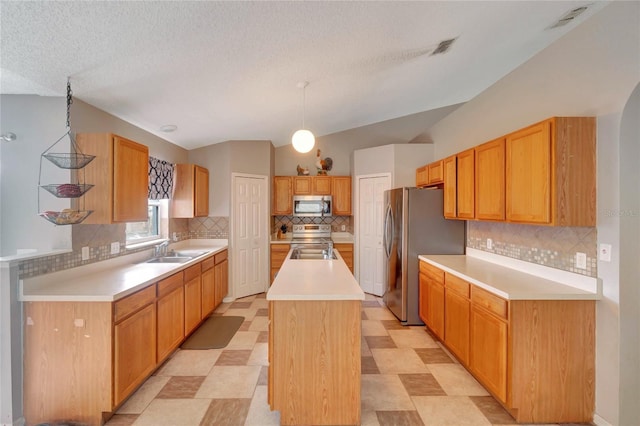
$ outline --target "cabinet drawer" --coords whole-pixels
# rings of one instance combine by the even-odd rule
[[[500,297],[486,291],[474,285],[471,292],[473,305],[480,306],[489,311],[505,319],[508,317],[508,301]]]
[[[201,268],[202,272],[204,272],[212,268],[213,268],[215,262],[214,261],[214,256],[212,256],[206,259],[201,262]]]
[[[227,259],[228,255],[228,250],[225,250],[221,252],[216,254],[215,257],[215,263],[216,265]]]
[[[290,244],[271,244],[271,249],[272,253],[278,252],[279,253],[284,253],[286,256],[286,254],[290,249]]]
[[[145,306],[155,301],[156,293],[156,285],[154,284],[142,290],[114,303],[114,321],[116,323]]]
[[[445,286],[449,292],[450,291],[454,292],[466,298],[469,298],[470,284],[464,280],[454,275],[448,274],[450,273],[445,273]]]
[[[444,284],[444,271],[424,261],[420,261],[419,266],[419,271],[424,274],[428,277],[436,281],[441,284]]]
[[[183,285],[183,271],[175,274],[169,277],[158,282],[157,286],[158,298],[162,297],[167,294],[171,293],[174,289],[179,287]]]
[[[200,263],[198,264],[190,267],[184,270],[184,282],[188,282],[194,279],[200,275],[201,273],[201,265]]]

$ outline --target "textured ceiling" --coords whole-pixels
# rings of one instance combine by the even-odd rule
[[[69,76],[75,97],[188,149],[234,139],[269,139],[277,146],[289,143],[292,133],[302,125],[302,90],[297,88],[298,81],[310,81],[306,91],[306,127],[321,136],[402,117],[468,101],[575,26],[604,7],[608,2],[538,1],[306,2],[176,2],[154,1],[126,2],[52,2],[0,1],[0,93],[64,96]],[[593,4],[583,15],[563,27],[547,29],[566,12],[585,4]],[[441,40],[457,38],[448,53],[430,55]],[[179,126],[175,133],[162,133],[159,129],[167,123]],[[424,129],[417,129],[407,140],[418,137]]]

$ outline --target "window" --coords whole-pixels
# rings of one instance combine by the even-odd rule
[[[160,211],[161,203],[157,200],[149,200],[148,205],[148,220],[144,222],[131,222],[126,224],[126,237],[127,243],[134,244],[161,238],[160,225]]]

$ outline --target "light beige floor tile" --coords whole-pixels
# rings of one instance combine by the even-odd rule
[[[388,333],[399,348],[401,347],[408,348],[437,348],[439,347],[435,341],[428,335],[424,329],[408,329],[406,330],[389,330]]]
[[[238,331],[231,340],[225,348],[226,349],[252,349],[255,344],[260,332],[258,331]]]
[[[483,396],[489,394],[471,375],[465,368],[458,364],[429,364],[429,369],[444,391],[449,395]]]
[[[249,331],[268,331],[269,327],[269,321],[268,317],[260,316],[255,316],[251,323],[250,328],[249,326]]]
[[[260,309],[264,309],[268,308],[269,304],[269,301],[265,299],[254,299],[251,306],[251,309],[256,309],[254,310]]]
[[[368,410],[366,411],[362,411],[361,414],[361,426],[380,426],[376,413],[374,410]]]
[[[379,369],[382,374],[424,373],[429,373],[429,368],[423,362],[414,350],[409,348],[384,348],[382,349],[370,349],[376,363]]]
[[[363,308],[366,315],[369,320],[384,320],[397,319],[392,312],[385,307],[379,308]]]
[[[180,350],[174,354],[156,374],[160,376],[205,376],[208,374],[222,352],[222,349],[213,349],[211,350]]]
[[[397,375],[389,375],[382,374],[378,375],[361,375],[361,409],[363,413],[368,411],[383,410],[413,410],[415,409],[410,397]]]
[[[117,412],[117,414],[140,414],[158,394],[169,380],[172,377],[150,376],[146,381],[125,403]]]
[[[361,320],[362,328],[362,336],[387,336],[388,334],[386,329],[379,320]]]
[[[370,349],[363,335],[361,338],[361,355],[364,356],[372,356]]]
[[[134,426],[142,426],[146,425],[157,426],[165,425],[169,426],[184,425],[198,425],[205,414],[211,402],[211,399],[155,399],[149,405],[145,411],[134,421]]]
[[[246,365],[260,365],[267,366],[269,365],[268,358],[268,343],[256,343],[252,351],[248,361]]]
[[[490,426],[489,422],[486,418],[469,398],[462,396],[417,396],[412,398],[414,404],[421,418],[426,425],[435,426]]]
[[[275,426],[280,424],[280,415],[279,411],[271,411],[267,401],[267,386],[256,386],[247,417],[244,426]]]
[[[252,398],[262,366],[256,365],[251,366],[214,366],[211,372],[204,381],[196,394],[195,398]]]
[[[222,303],[215,309],[214,313],[222,314],[226,312],[230,307],[232,303]]]
[[[240,309],[228,308],[224,313],[225,316],[239,316],[244,317],[245,321],[252,321],[254,318],[257,311],[257,309],[253,308],[244,309]]]

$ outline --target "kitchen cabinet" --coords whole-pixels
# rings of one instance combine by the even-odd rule
[[[215,283],[214,266],[215,262],[214,257],[207,258],[201,262],[201,279],[202,289],[201,293],[202,297],[201,304],[201,319],[205,319],[216,307],[215,290]]]
[[[148,201],[148,162],[149,154],[148,147],[117,135],[109,133],[78,133],[76,137],[77,144],[82,153],[97,156],[78,173],[84,173],[84,181],[93,183],[94,187],[82,197],[72,200],[73,209],[92,210],[94,212],[84,220],[82,224],[107,224],[127,222],[146,221],[148,217],[147,205]]]
[[[184,331],[186,336],[190,334],[197,326],[200,322],[202,317],[201,312],[202,298],[201,275],[201,265],[197,264],[188,268],[184,271],[184,306],[185,318],[184,323],[185,327]]]
[[[506,218],[508,222],[543,224],[559,226],[595,226],[596,210],[595,137],[596,127],[594,117],[554,117],[510,134],[506,136]]]
[[[225,250],[215,255],[214,277],[215,287],[215,305],[216,307],[221,304],[223,300],[229,293],[228,280],[228,251]]]
[[[425,187],[429,185],[429,165],[425,165],[416,169],[416,187]]]
[[[464,366],[469,364],[469,341],[470,319],[470,284],[463,280],[453,275],[445,272],[445,317],[444,322],[445,326],[444,341],[447,346],[456,356]]]
[[[114,325],[114,405],[118,405],[122,402],[152,373],[156,366],[156,315],[155,294],[155,286],[152,286],[147,297],[147,303],[139,310],[135,312],[130,316]],[[145,293],[146,289],[139,293]]]
[[[328,176],[317,176],[312,178],[312,193],[315,195],[331,195],[332,191],[332,177]]]
[[[293,215],[293,190],[292,183],[293,177],[289,176],[274,176],[273,181],[273,191],[272,214],[275,215]]]
[[[475,215],[475,149],[470,149],[457,154],[457,177],[456,181],[457,199],[457,217],[464,219],[473,219]]]
[[[595,324],[595,300],[507,300],[425,262],[420,261],[420,314],[429,328],[491,394],[508,410],[518,423],[579,423],[592,421],[594,408]],[[444,275],[445,282],[444,323],[444,339],[437,332],[429,312],[432,296],[428,286]]]
[[[475,218],[481,220],[488,220],[505,221],[505,139],[501,138],[496,140],[483,144],[475,148]]]
[[[444,200],[444,205],[443,212],[445,218],[457,218],[457,156],[453,155],[444,159],[443,162]]]
[[[428,165],[428,176],[429,174],[428,184],[431,185],[439,184],[443,183],[444,178],[443,161],[439,160]]]
[[[332,189],[333,215],[338,216],[350,216],[352,213],[352,181],[351,176],[331,176]]]
[[[279,243],[275,244],[271,244],[270,247],[271,281],[269,282],[273,283],[278,272],[291,248],[290,244],[282,244]]]
[[[293,195],[313,195],[312,180],[312,176],[293,176]]]
[[[345,263],[353,274],[353,243],[335,243],[333,248],[337,249]]]
[[[158,282],[157,287],[157,354],[158,364],[163,361],[178,347],[185,337],[184,316],[185,309],[184,294],[183,272],[182,271]]]
[[[444,272],[425,262],[420,262],[419,267],[419,284],[421,293],[420,297],[421,307],[418,313],[427,326],[439,339],[444,340],[445,332],[444,324],[445,318],[445,301],[444,278]],[[426,294],[421,292],[425,290]]]
[[[206,168],[193,164],[176,164],[174,168],[174,178],[172,198],[170,204],[171,217],[179,218],[207,217],[209,213],[209,173]]]

